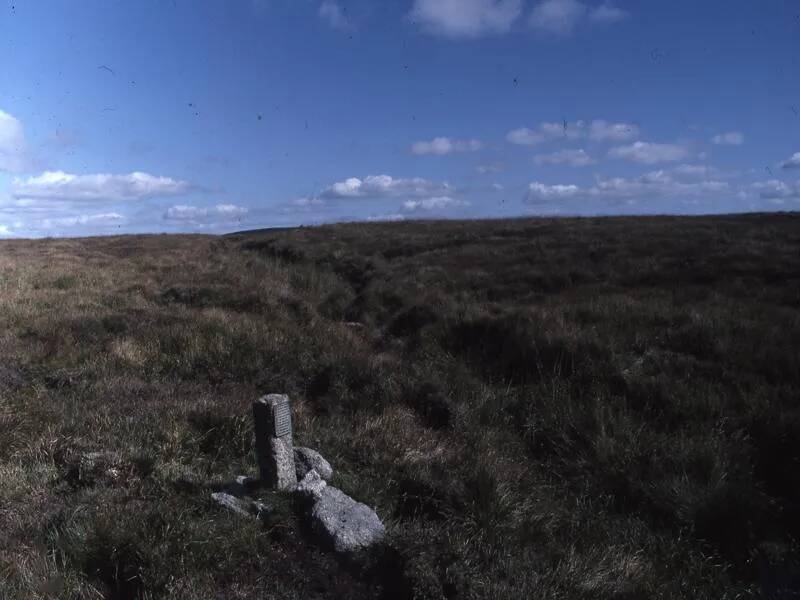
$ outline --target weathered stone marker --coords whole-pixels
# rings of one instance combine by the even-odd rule
[[[253,405],[257,458],[262,484],[272,489],[287,490],[294,487],[297,482],[295,467],[292,436],[291,406],[288,396],[279,394],[270,394],[258,399]]]

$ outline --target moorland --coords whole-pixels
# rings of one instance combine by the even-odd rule
[[[584,598],[588,599],[789,597],[797,589],[800,525],[800,214],[754,214],[705,217],[647,217],[342,224],[217,236],[165,235],[1,241],[0,263],[0,596],[11,598]],[[250,403],[268,391],[292,397],[296,443],[317,448],[335,466],[334,485],[376,509],[388,528],[385,546],[355,561],[343,561],[318,546],[300,526],[292,502],[277,497],[267,522],[244,519],[221,509],[209,495],[240,474],[255,474]]]

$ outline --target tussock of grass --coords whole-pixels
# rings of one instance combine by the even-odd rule
[[[0,242],[0,540],[0,577],[6,597],[125,598],[325,598],[709,598],[780,597],[780,589],[797,588],[800,526],[800,234],[796,215],[754,215],[745,217],[496,221],[463,223],[353,224],[212,238],[196,236],[140,236],[78,240]],[[357,563],[341,563],[308,540],[288,499],[268,498],[277,510],[266,525],[221,512],[208,496],[239,474],[254,474],[249,405],[259,394],[286,392],[294,399],[296,443],[319,449],[336,467],[335,485],[375,507],[388,526],[388,547]]]

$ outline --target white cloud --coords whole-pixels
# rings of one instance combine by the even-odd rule
[[[543,122],[539,124],[538,129],[531,129],[524,127],[510,131],[505,138],[512,144],[533,146],[548,141],[558,139],[563,139],[574,140],[585,136],[586,129],[587,125],[585,121],[580,120],[575,122]]]
[[[662,169],[662,170],[648,172],[643,174],[638,177],[638,182],[646,185],[649,184],[667,184],[672,183],[673,180],[670,174],[666,171]]]
[[[538,165],[566,165],[576,167],[588,166],[596,163],[596,161],[582,149],[571,149],[547,154],[542,154],[534,156],[534,162]]]
[[[109,233],[130,224],[129,218],[117,212],[91,213],[85,214],[75,213],[73,208],[62,204],[52,207],[45,207],[37,206],[30,208],[0,208],[0,213],[5,212],[13,221],[7,228],[7,235],[61,235],[96,234]]]
[[[354,177],[331,184],[319,194],[312,196],[297,198],[289,202],[283,209],[283,213],[311,213],[317,210],[333,209],[341,200],[371,200],[394,199],[405,200],[405,209],[409,210],[443,208],[447,206],[455,206],[462,202],[449,197],[456,189],[446,182],[435,182],[420,178],[395,178],[388,175],[371,175],[362,179]]]
[[[531,183],[523,201],[532,204],[543,204],[551,201],[568,200],[605,200],[611,202],[624,202],[629,203],[656,198],[668,198],[678,200],[686,200],[702,198],[711,198],[730,194],[730,187],[727,182],[716,180],[706,180],[698,182],[682,182],[674,180],[668,172],[661,170],[647,173],[635,178],[598,178],[593,186],[580,186],[572,184],[563,184],[549,185],[538,182]]]
[[[290,203],[293,206],[302,208],[318,206],[322,206],[325,205],[325,201],[318,197],[312,196],[310,197],[303,197],[292,200]]]
[[[571,184],[569,185],[558,184],[554,185],[548,185],[538,182],[531,182],[525,198],[526,202],[534,204],[555,200],[572,199],[582,194],[582,189],[576,185]]]
[[[480,174],[495,174],[503,171],[505,167],[502,163],[492,163],[490,164],[484,164],[476,166],[476,171]]]
[[[782,163],[781,164],[782,169],[786,169],[787,170],[792,169],[796,169],[800,168],[800,152],[795,152],[790,158]]]
[[[800,198],[800,182],[790,183],[774,179],[766,181],[754,183],[752,187],[762,199],[773,200],[780,200],[792,198]]]
[[[327,197],[344,198],[359,197],[365,195],[363,191],[365,187],[365,182],[358,178],[352,177],[344,181],[335,183],[322,193]]]
[[[427,31],[453,38],[464,37],[476,37],[481,35],[504,33],[510,30],[516,20],[522,15],[524,0],[415,0],[408,18],[421,26]],[[535,6],[529,18],[530,27],[542,32],[558,35],[567,35],[573,32],[583,21],[599,25],[611,24],[624,20],[629,14],[608,2],[590,9],[585,3],[578,0],[543,0]]]
[[[624,20],[629,16],[628,12],[614,6],[610,3],[606,2],[590,12],[589,17],[593,22],[601,24],[613,24]]]
[[[186,205],[176,205],[167,209],[163,217],[168,220],[191,220],[207,214],[207,209]]]
[[[587,10],[586,5],[576,0],[545,0],[535,6],[530,18],[531,25],[536,29],[543,32],[560,35],[567,35],[573,32],[580,21],[585,17]]]
[[[711,139],[712,143],[717,145],[738,146],[742,145],[744,142],[744,135],[740,132],[735,131],[716,135]]]
[[[628,13],[607,2],[592,9],[588,8],[586,4],[577,0],[544,0],[535,6],[530,17],[530,23],[533,28],[541,32],[557,35],[569,35],[574,32],[577,27],[585,21],[599,25],[607,25],[619,22],[628,17]]]
[[[407,219],[406,215],[400,214],[387,214],[383,215],[375,215],[367,217],[367,221],[372,222],[394,222],[403,221]]]
[[[326,200],[318,196],[308,196],[293,199],[288,202],[287,205],[281,208],[281,212],[285,214],[310,213],[314,213],[319,210],[324,210],[328,204]]]
[[[424,210],[440,210],[450,208],[470,206],[468,202],[456,199],[446,196],[441,196],[415,200],[408,200],[403,203],[404,209],[409,211]]]
[[[705,179],[729,180],[741,176],[742,172],[735,170],[723,170],[710,165],[681,164],[670,169],[670,173],[680,179],[690,180]]]
[[[477,140],[455,140],[445,137],[438,137],[430,141],[422,141],[414,143],[411,148],[412,153],[418,155],[445,155],[458,152],[473,152],[479,150],[483,145]]]
[[[530,146],[539,144],[547,140],[542,133],[524,127],[522,128],[516,129],[509,132],[506,137],[507,141],[514,144],[521,145],[528,145]]]
[[[165,220],[187,222],[194,223],[208,221],[233,221],[248,213],[248,209],[232,204],[217,204],[216,206],[210,207],[199,207],[187,205],[176,205],[167,209],[163,216]]]
[[[675,181],[667,171],[660,170],[643,174],[637,178],[630,179],[626,178],[600,179],[591,190],[602,195],[627,197],[634,195],[645,198],[659,196],[693,196],[725,192],[729,190],[731,186],[726,182],[715,180],[706,180],[688,183]]]
[[[79,175],[69,174],[62,171],[47,171],[40,175],[23,179],[14,178],[11,188],[12,196],[18,199],[62,201],[126,201],[185,194],[192,190],[192,186],[187,182],[140,172],[121,175],[101,174]]]
[[[513,130],[507,134],[506,138],[509,142],[520,145],[536,145],[548,141],[560,139],[572,140],[587,139],[598,142],[611,141],[625,141],[635,139],[639,134],[639,128],[636,124],[622,122],[614,123],[601,119],[597,119],[590,122],[580,120],[569,122],[541,122],[535,130],[524,127]]]
[[[114,212],[106,213],[44,219],[40,221],[39,226],[44,229],[54,229],[75,227],[79,226],[90,227],[104,227],[112,225],[119,225],[126,222],[126,218],[121,214]]]
[[[245,214],[249,211],[246,208],[231,204],[217,204],[213,209],[217,214],[225,216],[233,216],[237,217]]]
[[[0,225],[0,236],[8,236],[12,234],[11,230],[7,225],[1,224]]]
[[[627,141],[637,138],[639,134],[639,126],[629,123],[611,123],[601,119],[592,121],[589,134],[590,139],[597,141]]]
[[[675,144],[662,144],[637,141],[631,145],[612,148],[609,152],[609,157],[623,159],[644,164],[656,164],[662,162],[672,162],[684,159],[688,156],[688,151],[685,147]]]
[[[680,176],[691,178],[697,178],[720,177],[721,174],[717,168],[706,165],[700,165],[682,164],[672,169],[672,172]]]
[[[397,179],[387,175],[370,175],[363,179],[353,177],[341,182],[335,183],[322,192],[320,197],[341,199],[356,198],[414,197],[438,195],[445,195],[453,189],[448,183],[434,182],[420,178],[402,179]]]
[[[22,125],[20,121],[11,115],[0,109],[0,172],[4,171],[9,172],[19,172],[25,170],[28,162],[27,157],[27,145]]]
[[[338,3],[333,0],[323,0],[319,9],[319,17],[327,21],[332,28],[344,31],[349,31],[353,29],[353,24],[347,17],[344,11]]]
[[[544,122],[540,124],[539,129],[546,139],[552,140],[555,139],[578,139],[584,137],[587,124],[582,119],[575,122]]]
[[[421,24],[423,28],[431,32],[451,37],[475,37],[486,34],[507,32],[515,20],[520,16],[522,9],[522,0],[416,0],[408,18]]]

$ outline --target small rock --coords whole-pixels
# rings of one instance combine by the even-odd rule
[[[78,482],[86,484],[99,481],[104,479],[109,480],[115,480],[119,479],[122,473],[123,462],[119,454],[115,452],[87,452],[82,454],[71,460],[72,464],[70,468],[70,476]]]
[[[229,485],[227,491],[233,495],[239,497],[251,494],[258,488],[258,480],[248,476],[241,475],[236,478],[235,483]]]
[[[248,476],[241,475],[236,477],[236,482],[237,484],[247,488],[256,484],[258,482],[255,478]]]
[[[114,480],[118,479],[120,477],[121,473],[120,469],[112,467],[113,468],[110,468],[105,471],[105,475],[111,479]]]
[[[120,463],[120,456],[115,452],[100,452],[88,452],[81,454],[79,459],[81,467],[89,471],[98,469],[105,465]]]
[[[294,492],[302,498],[317,501],[321,496],[323,491],[327,485],[325,481],[320,476],[316,471],[312,469],[302,478],[295,488]]]
[[[329,462],[318,452],[312,449],[303,447],[294,447],[294,460],[297,479],[300,480],[311,470],[315,470],[323,480],[327,481],[331,479],[333,475],[333,469]]]
[[[271,510],[270,506],[261,502],[250,500],[251,499],[240,498],[224,492],[211,493],[212,499],[222,506],[242,516],[255,517],[260,519],[265,518]]]
[[[250,516],[250,512],[249,508],[250,502],[246,500],[238,498],[230,494],[222,492],[212,493],[211,496],[218,504],[238,514],[245,516]]]
[[[260,501],[253,501],[252,504],[252,508],[254,509],[256,518],[260,520],[266,519],[273,510],[272,506],[267,504]]]
[[[319,533],[338,553],[347,554],[367,548],[381,540],[385,533],[385,528],[377,514],[365,504],[357,502],[335,487],[326,486],[311,510],[312,525]]]

